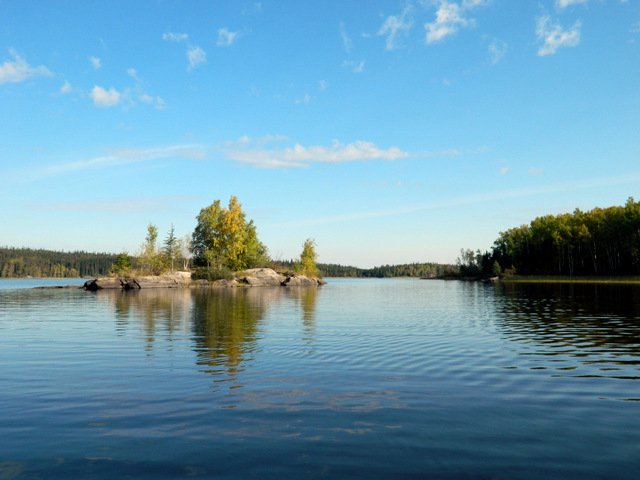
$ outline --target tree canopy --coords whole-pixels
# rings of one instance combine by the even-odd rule
[[[212,204],[202,209],[196,218],[197,222],[192,238],[192,251],[196,265],[219,268],[224,267],[235,271],[263,266],[268,263],[267,248],[258,240],[256,228],[252,220],[247,220],[241,204],[235,196],[231,196],[227,208],[222,207],[219,199]]]
[[[318,256],[315,249],[316,245],[313,239],[309,238],[304,242],[299,261],[295,263],[294,269],[303,275],[310,277],[317,277],[319,274],[319,270],[316,262]]]
[[[497,262],[506,270],[512,270],[519,274],[562,275],[617,275],[640,274],[640,202],[635,202],[631,196],[624,206],[615,206],[607,208],[596,208],[586,212],[576,209],[572,214],[548,215],[534,219],[529,225],[523,225],[500,233],[492,248],[492,254],[486,258],[491,262]]]

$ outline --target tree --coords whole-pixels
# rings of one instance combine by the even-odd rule
[[[116,262],[112,265],[110,269],[110,273],[117,276],[121,276],[125,275],[132,266],[131,260],[129,256],[125,251],[117,257]]]
[[[169,266],[172,272],[174,268],[174,261],[178,253],[178,240],[175,236],[175,230],[172,222],[170,230],[164,242],[164,253],[167,258]]]
[[[299,260],[294,267],[295,270],[303,275],[310,277],[317,277],[319,273],[317,265],[317,257],[315,240],[309,238],[304,242],[302,251]]]
[[[182,262],[182,266],[183,270],[187,270],[191,259],[192,241],[192,237],[189,233],[183,237],[177,240],[177,252],[180,257]]]
[[[245,214],[242,210],[242,206],[235,196],[230,196],[228,208],[222,208],[218,199],[208,207],[202,209],[197,217],[197,224],[192,237],[192,250],[196,265],[219,268],[225,267],[235,271],[260,266],[266,264],[268,260],[266,247],[258,240],[256,229],[252,221],[247,222]]]
[[[163,260],[159,254],[156,244],[158,235],[158,228],[151,223],[148,224],[145,241],[141,246],[139,251],[138,260],[139,265],[143,272],[158,275],[164,270],[164,264]]]

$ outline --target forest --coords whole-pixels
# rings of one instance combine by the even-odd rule
[[[15,278],[38,277],[65,278],[91,277],[108,274],[109,270],[116,260],[118,255],[104,253],[90,253],[82,251],[68,252],[38,249],[0,247],[0,278]]]
[[[614,206],[606,208],[597,208],[584,212],[578,209],[571,213],[538,217],[528,224],[501,232],[493,245],[491,252],[481,253],[462,250],[458,263],[463,274],[475,271],[501,273],[524,275],[565,275],[569,276],[640,275],[640,203],[630,197],[624,206]]]
[[[317,263],[317,267],[322,277],[361,278],[388,278],[403,277],[426,278],[437,278],[457,271],[457,267],[452,265],[433,263],[417,263],[394,265],[384,265],[366,269],[352,266],[348,266],[337,264]],[[272,266],[277,270],[291,270],[297,261],[294,260],[272,262]]]

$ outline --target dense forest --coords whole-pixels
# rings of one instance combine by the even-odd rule
[[[57,278],[91,277],[108,274],[110,268],[117,259],[117,255],[102,253],[89,253],[82,251],[70,252],[54,251],[39,249],[16,248],[2,247],[0,251],[0,278],[50,277]]]
[[[420,278],[433,278],[442,276],[457,270],[456,266],[433,263],[416,263],[397,265],[386,265],[365,269],[356,267],[333,264],[318,263],[317,266],[322,277],[374,278],[413,277]],[[277,262],[276,268],[285,269],[289,269],[295,264],[294,260]]]
[[[550,215],[536,218],[528,224],[501,232],[491,251],[483,254],[463,250],[459,263],[462,271],[480,270],[495,273],[501,271],[523,275],[566,275],[570,276],[625,275],[640,275],[640,203],[629,198],[624,206],[615,206],[607,208],[596,208],[586,212],[576,209],[572,214]]]

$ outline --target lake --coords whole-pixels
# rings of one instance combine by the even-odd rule
[[[408,279],[332,279],[322,288],[187,289],[132,291],[32,290],[35,281],[0,281],[0,479],[284,478],[565,479],[635,479],[640,466],[640,287],[631,285],[577,284],[485,284]]]

